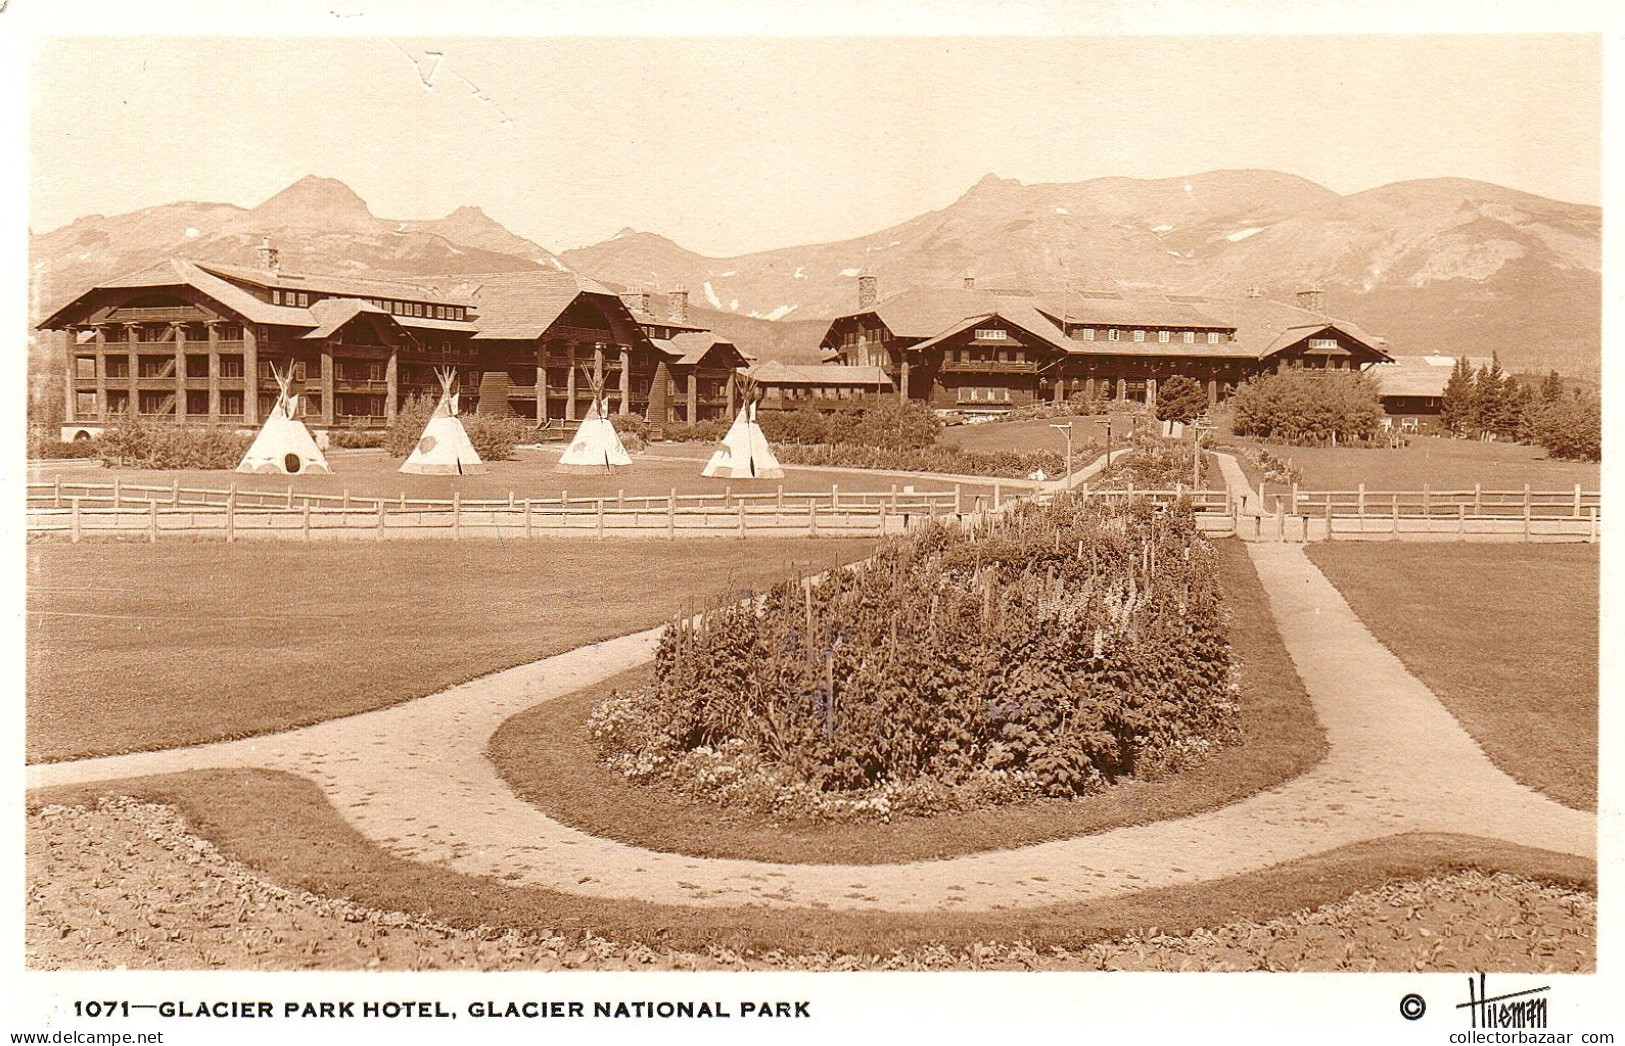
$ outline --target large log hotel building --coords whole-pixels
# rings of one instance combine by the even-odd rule
[[[737,371],[747,360],[732,343],[688,322],[685,291],[670,294],[672,315],[655,316],[641,291],[619,294],[572,272],[548,270],[390,281],[282,272],[274,248],[265,246],[256,268],[174,259],[89,289],[39,325],[58,334],[66,370],[66,439],[91,434],[121,410],[180,423],[254,428],[274,405],[277,393],[271,367],[292,372],[306,421],[322,427],[386,427],[408,395],[438,393],[435,368],[450,366],[459,371],[465,410],[567,423],[584,416],[592,398],[585,371],[600,378],[616,409],[645,415],[660,424],[723,417],[734,411]]]
[[[834,319],[822,341],[826,362],[873,388],[875,367],[882,369],[899,398],[925,402],[938,409],[976,414],[1000,412],[1047,399],[1059,401],[1074,394],[1155,404],[1159,382],[1180,373],[1204,386],[1210,403],[1218,403],[1250,376],[1291,368],[1357,370],[1392,361],[1382,342],[1350,322],[1325,315],[1320,290],[1301,292],[1294,306],[1255,297],[1240,299],[1174,296],[1135,300],[1112,294],[1071,295],[1065,303],[1043,300],[1030,291],[979,289],[972,277],[956,288],[908,290],[880,300],[876,276],[859,275],[858,310]]]

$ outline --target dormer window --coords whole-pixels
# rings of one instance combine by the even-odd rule
[[[1114,342],[1119,340],[1120,331],[1114,327],[1108,330],[1108,340]]]
[[[1185,331],[1183,334],[1183,342],[1186,344],[1192,344],[1195,340],[1195,331]]]
[[[1221,336],[1219,332],[1209,332],[1207,340],[1209,344],[1219,344],[1220,342]]]
[[[272,304],[277,305],[282,305],[282,291],[273,289],[271,292],[271,296]]]
[[[1312,349],[1334,349],[1339,346],[1335,338],[1311,338],[1308,342],[1308,347]]]
[[[297,304],[301,307],[307,307],[309,304],[309,294],[305,292],[299,292],[297,295]]]
[[[1096,332],[1094,328],[1084,328],[1082,332],[1084,340],[1095,341]]]
[[[1171,339],[1171,332],[1166,330],[1158,331],[1158,339],[1159,343],[1168,343]]]
[[[995,328],[990,328],[986,329],[978,329],[975,337],[979,340],[1005,340],[1009,337],[1006,330]]]
[[[1145,342],[1146,333],[1144,330],[1135,330],[1133,333],[1133,342]]]

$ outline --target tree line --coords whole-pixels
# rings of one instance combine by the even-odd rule
[[[1465,438],[1509,440],[1539,445],[1555,458],[1599,461],[1601,449],[1601,398],[1589,387],[1570,388],[1558,371],[1552,369],[1538,384],[1504,373],[1497,354],[1475,369],[1465,357],[1458,358],[1446,385],[1441,406],[1441,424],[1451,433]]]

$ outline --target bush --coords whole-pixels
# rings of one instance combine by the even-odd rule
[[[533,424],[526,419],[510,416],[481,415],[477,413],[460,418],[472,444],[482,460],[487,462],[511,459],[515,445],[526,440],[534,430]]]
[[[1199,383],[1186,375],[1175,375],[1158,385],[1154,416],[1160,421],[1175,421],[1189,424],[1208,409],[1207,395]]]
[[[1578,392],[1575,396],[1542,403],[1536,408],[1532,429],[1534,440],[1554,458],[1591,461],[1599,461],[1601,454],[1601,399],[1587,392]]]
[[[786,580],[757,599],[711,611],[695,626],[674,623],[660,639],[653,683],[600,704],[589,724],[606,762],[633,779],[664,781],[692,794],[774,815],[879,819],[1049,796],[1079,796],[1126,777],[1154,777],[1183,768],[1233,735],[1236,711],[1214,549],[1197,535],[1189,504],[1160,511],[1141,499],[1116,505],[1064,495],[1045,505],[1024,502],[1000,519],[972,530],[937,523],[883,544],[869,562],[814,584]]]
[[[401,403],[394,418],[386,429],[383,445],[390,456],[403,459],[409,456],[419,440],[438,403],[438,397],[420,393],[414,393]]]
[[[974,452],[947,445],[908,450],[894,450],[845,444],[813,446],[797,444],[784,444],[774,447],[775,454],[782,463],[804,465],[1023,478],[1040,469],[1050,476],[1059,476],[1065,470],[1065,456],[1057,451],[1016,452],[1012,451]],[[1074,446],[1075,457],[1085,455],[1088,451]]]
[[[224,429],[187,428],[125,412],[114,416],[98,440],[101,456],[108,466],[150,469],[228,470],[239,465],[254,436]]]
[[[1293,443],[1314,444],[1371,440],[1377,434],[1382,416],[1378,385],[1370,375],[1359,372],[1290,370],[1281,373],[1254,377],[1239,387],[1230,400],[1233,431],[1238,435],[1251,435]]]
[[[31,459],[84,459],[98,457],[101,453],[100,443],[95,438],[66,441],[61,440],[59,426],[41,423],[37,424],[30,421],[27,433],[27,456]]]
[[[612,414],[610,418],[612,426],[623,438],[623,444],[627,435],[632,435],[636,437],[640,444],[646,444],[649,436],[649,424],[643,416],[633,413],[623,413]]]
[[[761,412],[758,417],[765,436],[773,443],[802,444],[835,444],[895,450],[916,450],[934,445],[943,423],[928,405],[916,402],[902,403],[888,399],[868,406],[825,414],[808,408],[786,411]]]
[[[725,436],[731,424],[728,420],[704,420],[691,424],[669,424],[663,427],[663,438],[677,442],[697,442],[712,443],[721,441]],[[768,414],[762,414],[762,418],[766,418]]]
[[[331,446],[343,448],[377,448],[385,446],[386,432],[374,429],[366,429],[356,424],[348,427],[329,429],[327,434]]]

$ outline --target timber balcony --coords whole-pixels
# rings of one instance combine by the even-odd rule
[[[1038,364],[1034,362],[984,361],[956,361],[944,360],[940,365],[940,371],[947,373],[992,373],[1015,374],[1037,374]]]
[[[388,382],[384,379],[368,379],[336,377],[334,381],[334,393],[388,393]],[[313,384],[307,380],[307,386]]]
[[[201,322],[206,318],[202,312],[192,307],[172,307],[138,308],[123,307],[113,310],[108,317],[110,322],[148,323],[171,322]]]

